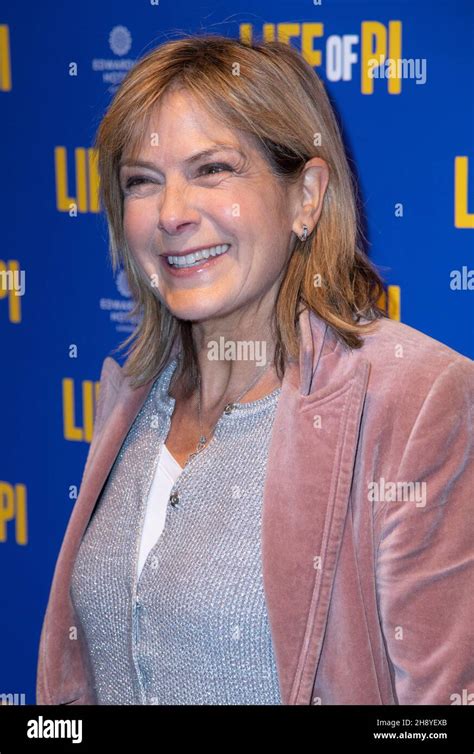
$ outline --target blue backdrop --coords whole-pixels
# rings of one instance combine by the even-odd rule
[[[106,224],[97,204],[97,179],[91,147],[97,126],[121,79],[136,60],[158,44],[186,33],[216,33],[245,38],[277,37],[298,48],[323,79],[343,124],[344,137],[359,178],[372,256],[387,283],[386,304],[390,314],[473,358],[472,302],[474,295],[474,56],[474,3],[470,0],[408,0],[368,2],[361,0],[222,0],[217,11],[213,2],[158,0],[139,3],[83,0],[80,4],[29,1],[0,8],[1,193],[0,319],[3,365],[0,382],[3,397],[0,482],[0,549],[2,584],[0,694],[11,694],[10,702],[33,704],[39,635],[56,560],[80,481],[93,427],[94,403],[102,360],[134,327],[126,318],[132,305],[124,274],[113,277],[109,260]],[[371,79],[368,60],[373,56],[381,63]]]

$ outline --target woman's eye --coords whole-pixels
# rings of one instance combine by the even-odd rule
[[[222,163],[215,163],[213,164],[206,165],[200,168],[199,172],[202,173],[204,172],[205,174],[210,175],[217,174],[215,173],[211,173],[207,171],[232,172],[232,168],[230,165]]]
[[[128,179],[127,180],[125,184],[125,188],[129,189],[136,185],[140,185],[144,183],[149,183],[150,181],[151,180],[147,178],[142,176],[137,176],[133,177],[133,176]]]
[[[229,164],[221,163],[215,163],[202,166],[199,170],[199,175],[216,175],[225,172],[233,172],[233,168]],[[124,188],[127,190],[147,184],[154,183],[148,176],[130,176],[125,182]]]

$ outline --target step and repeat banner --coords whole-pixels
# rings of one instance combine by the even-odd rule
[[[107,226],[99,205],[93,139],[100,120],[126,72],[148,51],[166,41],[187,34],[219,34],[244,39],[280,39],[298,49],[324,82],[342,124],[344,140],[360,185],[371,258],[378,266],[387,286],[383,303],[391,317],[415,327],[473,359],[474,355],[473,311],[474,291],[474,3],[470,0],[417,0],[368,2],[348,0],[223,0],[218,4],[188,0],[84,0],[80,3],[4,3],[0,9],[0,86],[1,202],[0,303],[2,424],[0,470],[0,552],[2,575],[0,663],[0,703],[33,704],[39,636],[56,559],[78,489],[92,433],[99,375],[103,359],[134,330],[130,292],[122,270],[114,277],[108,255]],[[121,365],[125,357],[113,354]]]

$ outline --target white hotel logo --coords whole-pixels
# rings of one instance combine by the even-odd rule
[[[128,28],[122,25],[117,25],[110,30],[108,41],[111,52],[118,57],[112,58],[96,58],[92,59],[92,71],[101,72],[103,82],[109,85],[109,90],[112,94],[116,90],[128,71],[135,65],[136,60],[132,58],[123,58],[130,50],[132,46],[132,37]]]

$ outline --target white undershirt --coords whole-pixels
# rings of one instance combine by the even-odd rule
[[[151,486],[147,502],[147,506],[141,541],[138,563],[137,576],[138,579],[144,564],[150,551],[157,541],[163,530],[166,517],[167,505],[172,487],[183,469],[168,450],[164,442]]]

